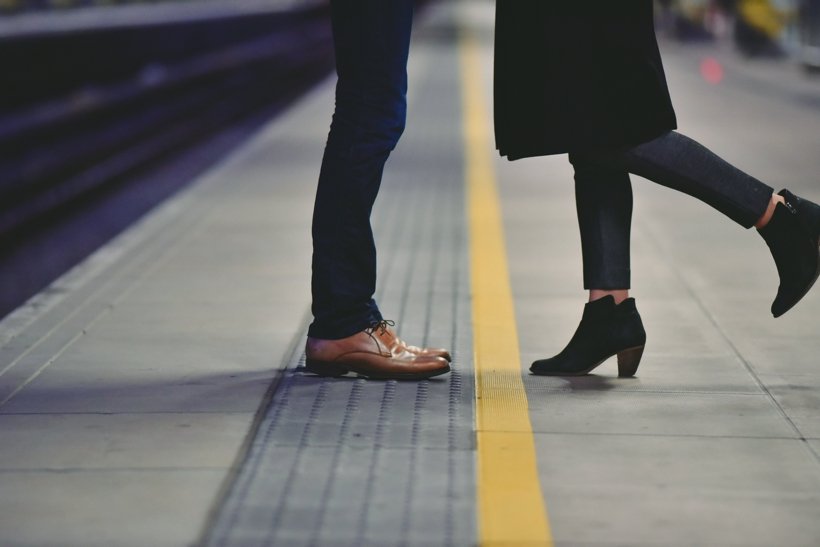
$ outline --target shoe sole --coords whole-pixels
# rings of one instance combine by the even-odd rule
[[[537,371],[530,368],[531,373],[535,375],[569,377],[584,376],[589,374],[593,370],[615,355],[618,357],[618,377],[631,377],[635,375],[639,366],[645,347],[644,345],[624,349],[609,355],[586,369],[576,372],[561,372]]]
[[[305,369],[311,373],[321,377],[332,377],[336,378],[344,376],[350,372],[354,372],[361,377],[377,380],[422,380],[434,377],[448,373],[451,369],[449,365],[445,368],[432,371],[422,372],[390,374],[382,374],[357,370],[353,367],[346,365],[341,365],[337,363],[311,360],[306,360]]]

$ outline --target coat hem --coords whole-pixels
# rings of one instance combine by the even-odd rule
[[[528,158],[573,153],[594,150],[600,150],[626,148],[631,148],[651,141],[669,132],[677,129],[677,123],[674,121],[666,126],[659,127],[640,135],[636,135],[632,138],[626,138],[616,141],[593,143],[554,145],[543,143],[529,147],[506,147],[498,145],[496,148],[500,155],[510,161]]]

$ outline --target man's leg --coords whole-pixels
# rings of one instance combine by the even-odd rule
[[[312,284],[314,320],[309,331],[311,338],[340,339],[351,335],[382,319],[373,297],[376,280],[376,252],[370,221],[370,214],[380,186],[384,164],[403,131],[406,116],[407,62],[412,16],[412,0],[333,0],[331,4],[338,77],[335,110],[321,168],[313,219],[313,273]]]
[[[334,376],[353,371],[370,377],[415,379],[431,377],[449,371],[446,351],[411,347],[401,342],[383,319],[373,298],[376,284],[376,251],[370,221],[370,214],[379,189],[385,162],[403,132],[406,117],[407,65],[412,17],[412,0],[331,0],[338,77],[335,111],[321,169],[313,217],[313,246],[312,309],[314,320],[309,329],[306,366],[311,372]]]

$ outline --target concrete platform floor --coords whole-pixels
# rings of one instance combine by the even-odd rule
[[[408,383],[316,379],[300,370],[309,307],[310,217],[316,177],[332,109],[332,81],[327,81],[184,193],[169,201],[0,324],[0,546],[353,545],[471,545],[480,542],[475,460],[473,362],[460,86],[482,85],[490,98],[492,57],[492,3],[435,4],[418,22],[411,60],[410,118],[407,131],[390,164],[373,218],[380,250],[380,305],[387,316],[398,319],[404,339],[454,349],[454,373],[435,381]],[[555,545],[820,545],[820,341],[816,335],[820,296],[816,291],[785,317],[774,321],[767,311],[778,281],[763,241],[693,200],[633,176],[636,203],[633,227],[633,287],[650,339],[636,379],[618,379],[612,362],[586,377],[569,379],[530,376],[528,363],[562,348],[578,323],[584,299],[571,170],[564,156],[515,162],[495,161],[520,351],[540,482]],[[742,62],[721,49],[664,44],[664,60],[682,131],[770,185],[820,200],[820,85],[780,66]],[[477,82],[462,82],[458,26],[477,32],[485,71]],[[699,64],[708,55],[724,63],[725,77],[717,86],[700,77]]]

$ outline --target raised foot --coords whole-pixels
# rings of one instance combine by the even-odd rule
[[[777,294],[771,308],[773,317],[780,317],[797,304],[811,289],[820,275],[820,206],[808,200],[803,199],[783,189],[780,193],[786,202],[778,204],[768,224],[759,231],[772,253],[780,280]]]

